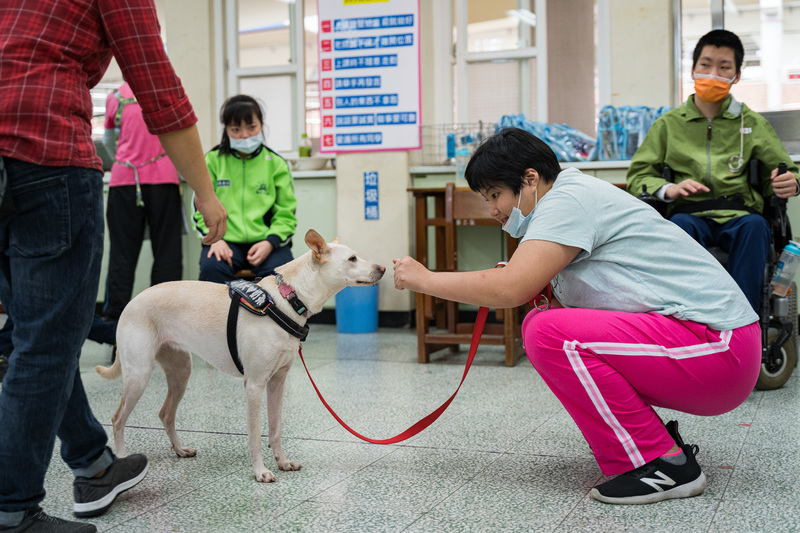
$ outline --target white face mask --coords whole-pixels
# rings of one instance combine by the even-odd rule
[[[520,238],[525,235],[536,206],[538,203],[538,189],[535,189],[535,202],[534,207],[527,216],[523,216],[519,208],[522,194],[520,192],[520,197],[518,202],[518,206],[513,208],[512,212],[506,222],[502,225],[502,229],[515,238]]]
[[[257,134],[248,138],[240,139],[229,138],[230,145],[231,149],[246,154],[250,154],[257,150],[264,142],[263,131]]]

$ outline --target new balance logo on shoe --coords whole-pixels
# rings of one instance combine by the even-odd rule
[[[654,489],[658,491],[663,491],[662,485],[665,487],[670,488],[676,485],[676,482],[668,476],[657,470],[652,474],[659,477],[659,479],[643,477],[641,480],[644,483],[650,486]]]

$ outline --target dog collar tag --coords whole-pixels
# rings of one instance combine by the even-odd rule
[[[277,274],[275,277],[275,281],[278,286],[280,294],[290,303],[295,311],[299,314],[308,317],[307,313],[307,309],[305,305],[297,296],[292,286],[284,282],[282,274]]]
[[[290,286],[284,283],[279,284],[279,289],[280,293],[284,298],[289,299],[295,295],[293,287]]]

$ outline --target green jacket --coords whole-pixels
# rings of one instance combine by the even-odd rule
[[[280,156],[263,145],[259,150],[244,160],[235,152],[229,155],[221,155],[217,147],[206,154],[206,161],[216,194],[228,212],[227,230],[223,238],[226,242],[251,244],[263,240],[271,242],[276,248],[290,244],[297,225],[295,213],[297,204],[292,177],[287,162]],[[201,215],[195,208],[194,217],[196,229],[201,237],[209,232]]]
[[[712,192],[695,194],[669,203],[668,215],[678,206],[687,203],[742,195],[734,199],[756,211],[762,212],[764,203],[763,197],[773,194],[770,175],[780,162],[786,162],[788,170],[798,176],[798,168],[791,160],[773,128],[763,117],[729,95],[723,103],[720,113],[709,121],[697,108],[692,94],[683,105],[661,116],[653,125],[632,159],[627,175],[627,190],[637,197],[645,186],[652,195],[668,182],[660,177],[665,163],[672,169],[675,183],[691,178],[707,186]],[[707,217],[719,223],[747,214],[746,210],[713,210],[692,213],[698,216]],[[747,178],[747,161],[753,158],[759,159],[759,191],[750,188]],[[744,164],[739,172],[732,172],[729,166],[729,158],[740,155],[740,142],[743,142],[742,153]],[[740,135],[743,120],[744,133]]]

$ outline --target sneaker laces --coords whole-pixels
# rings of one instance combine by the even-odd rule
[[[51,516],[45,513],[41,507],[37,507],[36,512],[29,516],[33,519],[40,522],[45,522],[53,524],[63,524],[65,521],[56,517]]]

